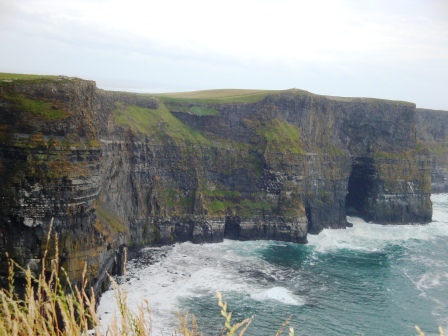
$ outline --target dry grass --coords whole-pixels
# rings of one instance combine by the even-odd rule
[[[2,308],[0,315],[0,335],[22,336],[29,335],[50,335],[54,336],[73,335],[87,335],[90,325],[99,326],[99,321],[95,311],[96,304],[94,295],[89,295],[85,281],[86,268],[84,269],[81,289],[68,287],[68,292],[63,280],[64,276],[58,272],[59,266],[58,262],[59,256],[56,248],[56,253],[51,262],[51,271],[49,276],[44,266],[38,277],[33,276],[29,268],[25,270],[10,259],[9,263],[9,289],[0,291],[0,304]],[[14,274],[16,269],[25,273],[26,285],[23,300],[18,296],[14,287]],[[45,252],[42,260],[47,260],[47,252]],[[50,232],[46,241],[50,242]],[[46,251],[50,248],[47,243]]]

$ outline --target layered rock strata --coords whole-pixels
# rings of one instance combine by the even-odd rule
[[[437,193],[444,192],[448,192],[448,111],[433,110],[425,109],[417,109],[417,130],[418,140],[423,144],[428,147],[430,153],[431,165],[431,173],[432,191]]]
[[[139,246],[191,241],[195,243],[218,242],[224,239],[273,239],[306,244],[307,233],[317,234],[325,228],[345,228],[347,212],[380,223],[425,223],[431,221],[430,180],[431,161],[427,149],[416,141],[416,110],[414,104],[373,99],[356,99],[319,96],[301,90],[271,91],[207,98],[187,98],[165,95],[155,97],[125,93],[108,92],[96,89],[94,82],[75,79],[54,78],[0,83],[0,169],[1,188],[0,235],[1,269],[6,270],[5,251],[22,265],[28,265],[36,272],[55,255],[52,251],[42,262],[50,221],[58,237],[60,263],[74,281],[79,280],[85,263],[91,283],[100,288],[106,271],[119,268],[123,245]],[[50,247],[56,243],[52,237]]]

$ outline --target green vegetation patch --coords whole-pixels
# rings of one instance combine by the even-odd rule
[[[231,103],[254,103],[262,100],[269,95],[279,93],[285,91],[261,90],[214,90],[190,92],[178,93],[170,93],[155,95],[159,100],[163,102],[170,111],[191,113],[192,114],[205,116],[208,115],[215,115],[219,114],[219,105]]]
[[[7,73],[0,72],[0,80],[26,80],[45,79],[53,79],[58,78],[58,76],[42,75],[23,74]]]
[[[88,142],[88,146],[90,147],[97,148],[101,148],[103,146],[101,142],[97,140],[91,140]]]
[[[182,194],[180,190],[172,189],[166,189],[159,191],[159,195],[163,200],[165,204],[169,207],[173,207],[177,204],[180,203],[180,199],[182,196]]]
[[[183,123],[171,114],[166,107],[161,103],[157,109],[152,109],[144,108],[133,105],[125,106],[120,103],[116,103],[116,108],[114,111],[115,122],[120,125],[127,126],[136,134],[142,134],[155,137],[163,140],[168,136],[173,139],[176,143],[186,143],[202,145],[209,145],[210,143],[203,135]]]
[[[168,98],[164,97],[164,98],[159,97],[169,111],[178,112],[183,112],[201,116],[219,115],[219,111],[208,103],[208,104],[195,101],[194,104],[191,100],[185,99],[178,99]]]
[[[219,113],[216,109],[212,108],[209,108],[201,106],[192,106],[188,111],[193,114],[198,115],[203,115],[201,116],[208,115],[216,115]]]
[[[161,205],[167,209],[169,214],[174,215],[180,215],[184,213],[189,213],[191,210],[195,200],[195,194],[193,193],[187,194],[183,191],[178,189],[171,189],[167,189],[159,190],[156,193]]]
[[[245,198],[241,200],[240,197],[230,198],[232,197],[211,197],[212,200],[209,200],[205,207],[206,207],[210,216],[221,216],[226,215],[228,211],[242,217],[250,217],[255,215],[259,215],[264,212],[268,212],[268,213],[272,211],[272,205],[264,200],[257,200]]]
[[[341,149],[337,147],[332,144],[331,143],[328,147],[329,154],[335,155],[338,156],[342,156],[346,154],[341,150]]]
[[[124,224],[123,220],[117,215],[113,213],[105,207],[103,203],[100,203],[96,205],[96,214],[99,221],[109,229],[111,228],[117,232],[121,233],[125,233],[127,231]]]
[[[13,108],[21,112],[27,113],[35,117],[42,118],[48,120],[60,120],[68,118],[72,114],[61,106],[61,102],[53,102],[42,99],[30,99],[21,94],[12,93],[10,94],[1,94],[0,98],[5,100],[12,104]]]
[[[268,202],[264,201],[255,201],[247,199],[243,199],[240,204],[241,208],[241,213],[246,214],[258,213],[264,210],[265,211],[269,211],[271,210],[271,206]]]
[[[287,91],[271,90],[258,90],[236,89],[220,89],[218,90],[208,90],[187,92],[171,93],[157,94],[155,95],[163,101],[181,102],[188,103],[194,103],[213,104],[239,102],[240,103],[251,103],[260,101],[270,94],[282,93]]]
[[[226,209],[226,203],[229,203],[227,202],[225,203],[221,201],[217,200],[214,200],[210,203],[209,208],[213,215],[214,214],[224,214]]]
[[[239,197],[241,196],[240,192],[236,191],[228,190],[207,190],[203,191],[203,193],[208,196],[225,197]]]
[[[275,151],[285,152],[289,152],[293,154],[303,154],[304,152],[301,146],[300,133],[299,128],[286,122],[277,119],[273,119],[273,120],[260,127],[256,130],[257,134],[263,138],[266,142],[266,151],[270,152]]]
[[[284,90],[259,90],[237,89],[222,89],[220,90],[210,90],[187,92],[157,94],[153,95],[163,102],[170,111],[191,113],[197,115],[215,115],[219,114],[219,106],[222,105],[234,103],[253,103],[260,102],[268,96],[282,94],[286,93],[300,95],[309,95],[310,93],[306,91],[294,89]]]
[[[413,155],[417,154],[417,150],[408,150],[410,151],[396,152],[375,151],[374,156],[375,159],[397,160],[413,160]]]
[[[431,154],[438,156],[443,156],[448,155],[448,143],[439,143],[435,144],[429,144],[428,147]]]
[[[36,84],[41,83],[56,82],[54,81],[61,82],[78,81],[81,79],[74,77],[61,76],[47,75],[21,74],[9,73],[4,73],[0,72],[0,85],[4,85],[7,86],[11,84],[24,83],[31,83]]]

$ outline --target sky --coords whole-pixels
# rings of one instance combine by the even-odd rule
[[[355,97],[373,97],[414,102],[419,107],[448,110],[448,0],[170,0],[0,0],[0,72],[64,75],[96,80],[98,87],[109,89],[146,92],[166,92],[226,88],[277,89],[298,88],[319,94]]]

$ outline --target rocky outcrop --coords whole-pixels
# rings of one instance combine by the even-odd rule
[[[137,246],[190,241],[197,243],[218,242],[224,239],[274,239],[305,244],[308,233],[316,234],[325,228],[345,228],[347,212],[380,223],[425,223],[431,221],[430,182],[431,162],[426,148],[416,142],[416,110],[414,104],[373,99],[355,99],[319,96],[300,90],[264,92],[221,99],[179,98],[162,95],[157,97],[97,90],[93,82],[61,78],[0,83],[0,177],[3,188],[0,192],[0,269],[6,270],[5,251],[22,265],[30,265],[35,272],[56,257],[52,249],[47,261],[42,259],[51,220],[58,239],[60,262],[72,279],[78,280],[86,262],[91,283],[100,288],[106,270],[119,269],[123,245]]]
[[[433,110],[425,109],[417,109],[417,121],[418,139],[428,147],[430,153],[431,163],[431,170],[432,192],[448,192],[448,111]]]

